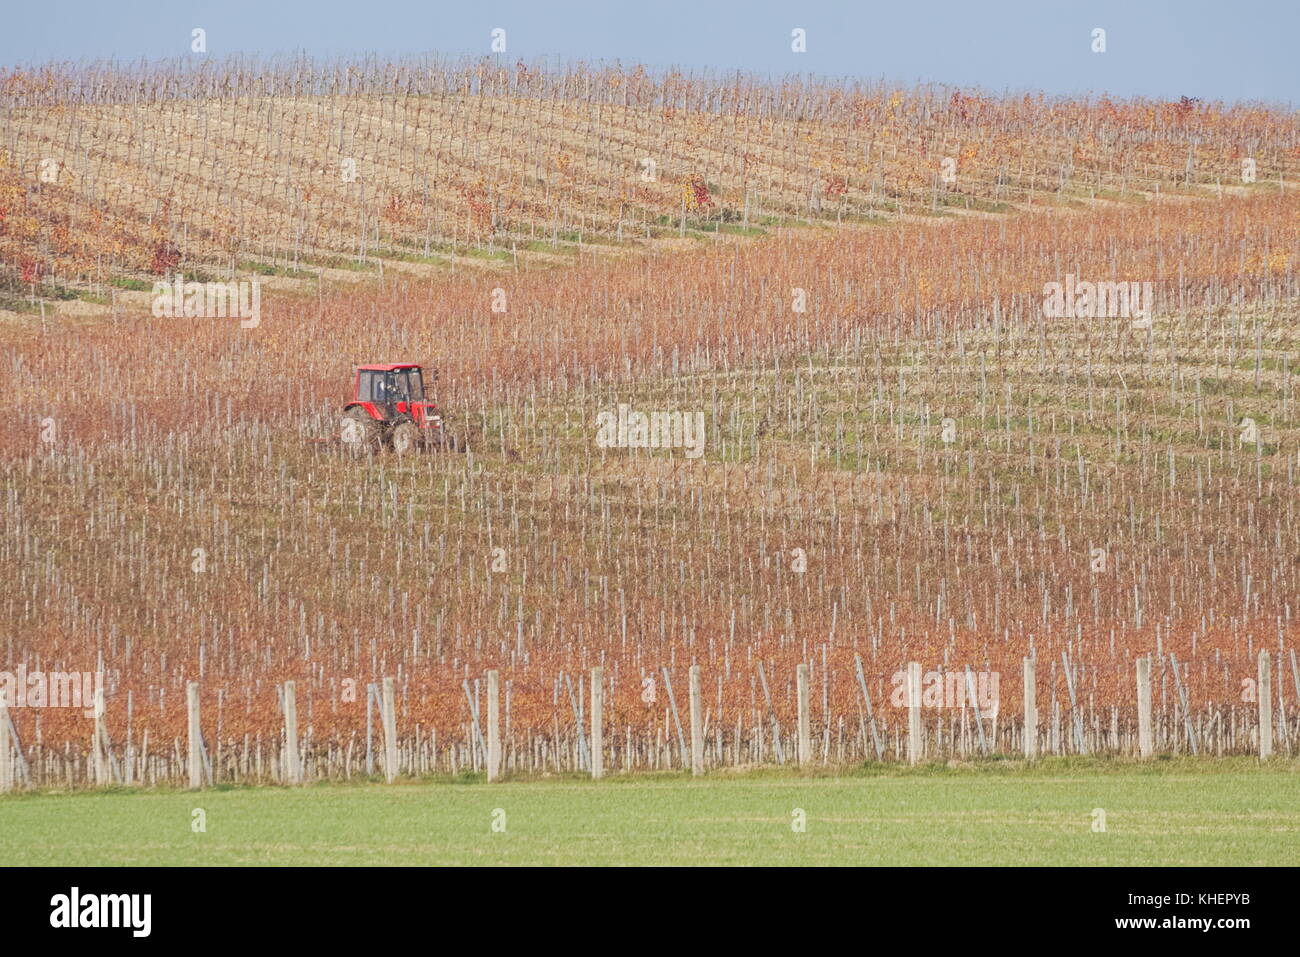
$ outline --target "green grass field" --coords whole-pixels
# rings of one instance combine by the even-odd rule
[[[661,865],[1293,865],[1300,854],[1300,762],[1281,760],[1262,767],[1252,760],[1170,760],[1142,766],[1127,762],[1057,759],[1030,768],[1004,761],[958,767],[869,768],[823,776],[771,770],[693,780],[685,777],[643,775],[594,783],[575,779],[523,781],[324,785],[302,789],[246,788],[198,792],[144,791],[15,795],[0,800],[0,857],[9,865]],[[206,812],[206,834],[191,828],[196,807]],[[795,808],[806,813],[806,831],[794,830]],[[1093,830],[1097,808],[1105,811],[1105,832]]]

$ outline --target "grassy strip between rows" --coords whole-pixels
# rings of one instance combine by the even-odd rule
[[[1012,760],[905,768],[883,765],[802,773],[779,768],[713,774],[697,780],[678,774],[639,774],[593,782],[575,776],[485,783],[480,777],[318,785],[299,789],[239,787],[195,792],[121,789],[71,794],[31,793],[0,798],[0,858],[10,865],[955,865],[1293,865],[1300,856],[1300,760],[1276,760],[1264,766],[1250,759],[1185,759],[1149,763],[1064,758],[1045,760],[1031,767]]]

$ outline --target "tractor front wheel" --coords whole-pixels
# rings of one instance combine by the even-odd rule
[[[389,441],[392,451],[400,456],[405,455],[414,451],[420,439],[419,428],[412,422],[408,420],[399,422],[392,430]]]
[[[343,443],[356,451],[373,451],[378,449],[381,443],[381,427],[379,422],[372,418],[364,408],[355,407],[344,413],[340,437]]]

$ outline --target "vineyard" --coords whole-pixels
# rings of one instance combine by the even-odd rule
[[[53,65],[37,70],[0,71],[0,255],[11,310],[26,298],[116,306],[118,293],[179,269],[196,278],[258,274],[302,282],[385,266],[419,274],[444,268],[563,263],[584,252],[614,256],[692,241],[757,237],[778,226],[864,225],[927,216],[980,214],[1044,206],[1070,208],[1170,193],[1223,194],[1247,181],[1282,186],[1300,176],[1300,148],[1294,115],[1248,105],[1016,96],[934,87],[912,89],[790,80],[779,85],[741,75],[649,73],[643,68],[421,59],[332,63],[297,59],[144,65]]]
[[[403,773],[481,771],[487,763],[488,672],[499,673],[502,768],[518,775],[591,769],[592,668],[599,668],[605,770],[690,769],[688,688],[698,665],[704,767],[908,760],[916,732],[927,761],[999,754],[1137,754],[1139,658],[1151,664],[1154,749],[1165,754],[1257,754],[1265,714],[1278,754],[1299,754],[1300,436],[1295,369],[1300,360],[1300,148],[1295,115],[1255,108],[800,85],[486,63],[325,66],[293,62],[212,71],[67,68],[3,76],[1,253],[22,298],[176,271],[231,275],[249,267],[312,280],[270,288],[256,329],[216,319],[156,319],[127,298],[95,322],[14,320],[4,333],[0,656],[9,670],[104,673],[104,710],[9,707],[27,780],[46,787],[186,781],[189,683],[197,683],[208,781],[270,781]],[[333,443],[354,364],[402,359],[438,368],[438,397],[467,454],[354,454]],[[598,416],[623,408],[702,416],[703,452],[598,445]],[[1068,279],[1150,287],[1135,316],[1045,317],[1044,286]],[[898,679],[912,661],[928,674],[996,676],[992,708],[929,701],[911,730]],[[1024,659],[1033,661],[1039,722],[1025,731]],[[39,181],[40,157],[66,156],[55,184]],[[286,682],[293,682],[297,729],[286,741]],[[362,283],[332,280],[344,263],[365,266]],[[340,181],[338,162],[356,158],[357,180]],[[809,676],[802,722],[795,676]]]

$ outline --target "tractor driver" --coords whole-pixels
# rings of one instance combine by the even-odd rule
[[[404,370],[393,374],[391,381],[393,387],[392,400],[399,402],[405,402],[409,401],[407,382],[407,374]]]

